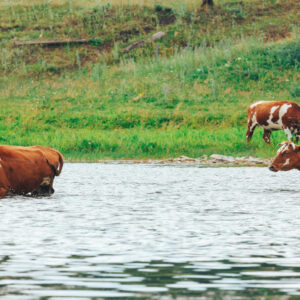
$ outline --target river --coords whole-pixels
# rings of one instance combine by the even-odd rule
[[[278,296],[276,297],[300,296],[300,177],[298,171],[272,173],[266,168],[247,167],[233,168],[201,168],[194,166],[166,166],[126,164],[66,163],[61,175],[55,179],[55,194],[50,197],[34,198],[19,196],[0,199],[0,300],[11,299],[78,299],[129,298],[182,299],[226,297],[233,298]]]

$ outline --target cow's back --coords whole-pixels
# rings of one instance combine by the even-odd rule
[[[289,101],[258,101],[249,106],[248,111],[249,117],[253,119],[257,124],[266,129],[282,129],[284,124],[289,118],[294,117],[294,115],[299,113],[300,107],[295,102]]]

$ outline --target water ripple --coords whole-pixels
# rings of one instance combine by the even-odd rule
[[[185,298],[202,296],[206,298],[223,297],[246,297],[250,294],[259,297],[275,296],[279,299],[288,295],[300,296],[300,241],[299,237],[300,219],[298,172],[271,173],[265,168],[214,168],[113,164],[66,164],[62,175],[56,179],[55,186],[56,193],[51,197],[42,198],[14,197],[0,199],[0,299],[77,299],[150,297]]]

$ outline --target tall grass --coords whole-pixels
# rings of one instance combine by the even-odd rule
[[[170,58],[143,59],[139,62],[125,61],[119,66],[109,67],[105,63],[83,67],[75,73],[66,72],[58,77],[36,80],[30,77],[22,81],[12,75],[1,79],[0,96],[2,100],[0,135],[1,143],[26,145],[41,144],[58,148],[69,158],[79,158],[162,157],[183,155],[198,156],[215,152],[223,154],[269,156],[274,152],[275,144],[285,138],[282,133],[274,133],[274,145],[268,148],[264,146],[259,129],[252,143],[248,146],[245,139],[247,106],[256,99],[297,100],[298,96],[289,90],[292,82],[299,82],[299,53],[300,43],[298,39],[285,42],[265,45],[262,41],[250,39],[236,45],[228,43],[213,48],[203,47],[196,50],[184,50]]]

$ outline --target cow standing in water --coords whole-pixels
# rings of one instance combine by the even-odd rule
[[[14,146],[0,146],[0,198],[9,194],[28,195],[49,195],[54,192],[53,185],[54,177],[59,175],[61,172],[63,164],[63,156],[57,151],[50,148],[39,146],[28,147]]]
[[[284,130],[288,140],[291,140],[293,134],[296,136],[296,140],[298,140],[300,133],[300,107],[297,103],[290,101],[260,101],[256,102],[249,106],[248,111],[248,129],[246,134],[247,138],[247,142],[249,143],[252,137],[255,128],[258,126],[262,127],[264,130],[263,138],[266,143],[270,145],[270,139],[271,131],[276,130]]]
[[[282,144],[281,142],[282,147],[277,151],[277,155],[276,156],[272,162],[269,168],[270,170],[275,172],[280,171],[288,171],[292,169],[296,169],[300,170],[300,146],[293,144],[295,143],[289,142],[283,142]]]

